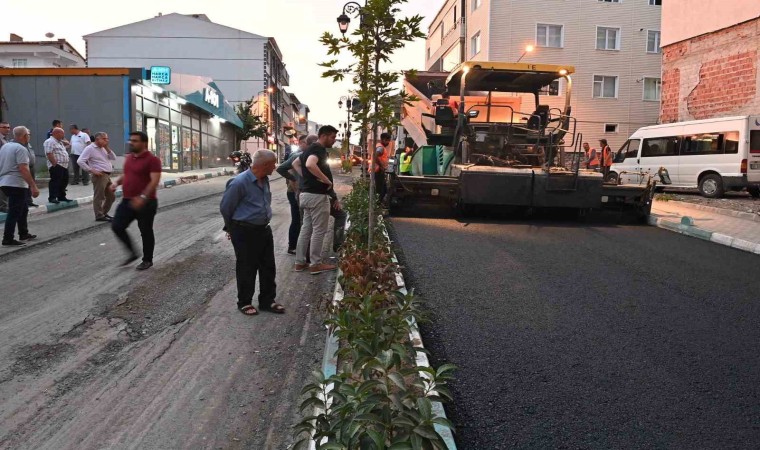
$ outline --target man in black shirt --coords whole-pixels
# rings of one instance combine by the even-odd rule
[[[322,252],[323,242],[328,228],[330,213],[330,197],[337,197],[333,189],[332,175],[328,162],[327,148],[331,148],[335,142],[338,129],[328,125],[320,128],[318,135],[319,140],[307,148],[299,157],[302,176],[300,184],[299,204],[303,213],[303,219],[297,246],[295,271],[304,271],[307,267],[312,275],[335,270],[336,265],[322,263]],[[307,250],[310,255],[310,266],[306,261]],[[341,209],[340,203],[336,202],[335,207]]]

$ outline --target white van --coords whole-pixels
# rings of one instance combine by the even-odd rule
[[[747,188],[753,197],[760,197],[760,116],[740,116],[666,124],[646,127],[636,131],[620,149],[611,168],[610,177],[620,177],[624,183],[639,183],[642,173],[656,174],[661,167],[667,168],[673,187],[686,188],[698,188],[703,196],[713,198],[721,197],[725,191],[737,191]]]

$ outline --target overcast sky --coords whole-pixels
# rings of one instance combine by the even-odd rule
[[[320,78],[321,71],[317,64],[325,59],[326,52],[317,39],[325,31],[338,33],[336,19],[342,10],[345,0],[131,0],[125,1],[103,0],[70,0],[66,1],[32,0],[0,0],[2,14],[0,24],[0,40],[7,40],[10,32],[21,35],[26,40],[44,40],[47,32],[55,33],[55,38],[65,38],[84,55],[85,46],[81,36],[156,16],[160,12],[166,14],[174,12],[187,14],[204,13],[214,22],[253,33],[276,38],[290,75],[289,92],[295,93],[301,101],[309,105],[313,121],[335,124],[345,117],[337,107],[338,98],[349,90],[350,84],[337,85]],[[424,69],[424,40],[419,40],[396,54],[394,65],[397,69]],[[403,7],[405,15],[420,14],[424,16],[423,31],[427,33],[427,27],[444,0],[411,0]]]

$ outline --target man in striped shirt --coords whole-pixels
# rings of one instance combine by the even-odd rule
[[[78,163],[81,168],[92,175],[92,181],[94,197],[93,200],[93,207],[97,222],[112,221],[112,217],[108,214],[115,199],[115,194],[110,188],[112,183],[110,176],[113,171],[113,167],[111,161],[116,160],[115,154],[109,147],[109,139],[107,134],[103,132],[99,132],[94,135],[95,142],[86,147],[78,158]]]
[[[51,137],[46,140],[43,145],[50,175],[48,202],[56,204],[62,201],[67,202],[71,201],[66,196],[66,189],[68,185],[69,177],[68,169],[69,163],[69,155],[65,148],[64,139],[65,134],[63,128],[54,128],[51,133]]]

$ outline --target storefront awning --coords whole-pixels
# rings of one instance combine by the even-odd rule
[[[189,103],[239,128],[243,129],[243,124],[231,104],[226,101],[223,94],[216,84],[210,78],[184,74],[173,73],[171,84],[164,86],[165,90],[173,92],[179,97],[183,98]]]

